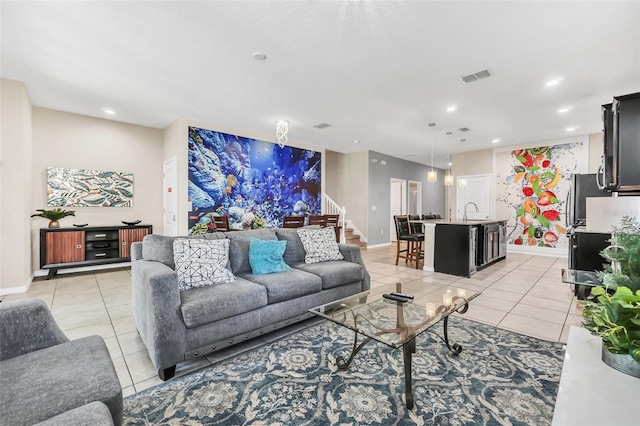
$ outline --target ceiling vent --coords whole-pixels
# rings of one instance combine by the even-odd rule
[[[320,123],[315,125],[312,127],[319,129],[324,129],[331,126],[330,124],[326,123]]]
[[[493,75],[492,71],[488,69],[486,69],[478,72],[466,75],[459,77],[460,81],[466,84],[469,83],[485,78],[489,77]]]
[[[466,132],[470,131],[470,128],[466,127],[465,127],[458,129],[462,132]]]

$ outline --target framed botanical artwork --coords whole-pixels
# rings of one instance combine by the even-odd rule
[[[79,169],[47,167],[47,206],[92,207],[133,207],[133,173]]]

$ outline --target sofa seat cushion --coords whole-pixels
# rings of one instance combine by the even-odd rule
[[[317,275],[322,279],[322,289],[324,290],[359,281],[364,279],[364,268],[359,264],[346,261],[339,260],[311,264],[303,263],[292,264],[293,268]]]
[[[89,336],[29,353],[0,362],[0,423],[10,425],[32,425],[94,401],[100,401],[109,408],[115,424],[122,424],[123,403],[121,385],[103,339],[98,336]]]
[[[114,424],[108,407],[101,402],[96,401],[71,410],[36,424],[39,426],[85,426],[89,425],[94,426],[114,426]]]
[[[181,310],[186,327],[193,328],[227,318],[242,314],[262,307],[267,305],[267,290],[262,286],[239,278],[234,281],[209,287],[195,288],[180,292],[181,302]]]
[[[269,304],[276,303],[319,292],[322,290],[322,280],[316,275],[308,273],[298,269],[290,269],[292,270],[264,275],[255,275],[247,273],[240,275],[245,279],[256,283],[263,286],[267,292]]]

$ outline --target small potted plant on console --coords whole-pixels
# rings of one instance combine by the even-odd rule
[[[41,213],[32,214],[31,217],[42,217],[50,220],[48,227],[51,228],[60,228],[59,220],[65,217],[70,216],[75,216],[75,211],[70,211],[64,210],[60,208],[57,208],[52,210],[38,209],[36,211]]]

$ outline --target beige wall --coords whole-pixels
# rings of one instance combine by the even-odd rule
[[[275,122],[274,125],[274,133],[269,135],[240,129],[236,129],[216,124],[207,123],[190,119],[178,119],[165,129],[163,138],[164,142],[165,160],[175,156],[177,157],[178,172],[178,208],[177,221],[178,235],[188,235],[188,172],[187,168],[188,160],[188,126],[207,129],[239,136],[270,142],[277,143],[275,136]],[[322,176],[326,176],[325,163],[325,148],[292,139],[289,139],[287,145],[300,148],[314,150],[320,152],[322,157]],[[325,183],[323,178],[320,190],[325,191]]]
[[[461,153],[452,155],[452,161],[453,165],[451,171],[456,178],[463,175],[468,176],[472,175],[489,174],[494,175],[493,165],[494,157],[493,149],[486,149],[477,151]],[[604,148],[603,144],[602,133],[588,134],[589,147],[588,148],[588,173],[596,173],[600,164]],[[447,204],[453,213],[456,211],[456,193],[457,187],[455,184],[447,193]],[[527,144],[521,144],[516,147],[522,147],[535,146],[536,142]]]
[[[31,200],[32,210],[46,207],[46,167],[57,167],[125,172],[134,173],[134,198],[133,207],[65,207],[75,211],[76,217],[68,217],[61,220],[61,227],[71,227],[73,223],[87,223],[91,226],[121,225],[121,220],[142,220],[143,224],[153,225],[155,232],[162,232],[162,179],[163,145],[162,130],[41,108],[33,108],[33,115],[33,192]],[[32,236],[33,256],[32,262],[33,270],[39,269],[39,229],[48,225],[46,219],[32,218],[30,227]]]
[[[350,154],[344,154],[331,151],[326,151],[326,173],[323,181],[326,185],[326,193],[339,205],[345,207],[347,212],[346,219],[351,221],[364,237],[368,238],[368,169],[369,165],[368,156],[368,150]]]
[[[488,174],[493,175],[493,149],[486,149],[475,151],[467,152],[456,154],[452,154],[451,159],[452,162],[451,173],[455,178],[454,185],[445,192],[445,206],[446,208],[445,217],[449,219],[449,212],[451,212],[452,217],[455,218],[457,209],[457,179],[462,176],[484,175]]]
[[[588,173],[597,173],[599,167],[601,163],[601,157],[604,152],[604,147],[603,136],[602,132],[595,134],[589,134],[589,158]]]
[[[32,146],[32,108],[25,85],[19,82],[4,79],[0,80],[0,113],[1,117],[0,144],[0,294],[7,294],[25,291],[30,282],[31,272],[30,217],[32,210],[31,202],[32,182],[31,164]]]

